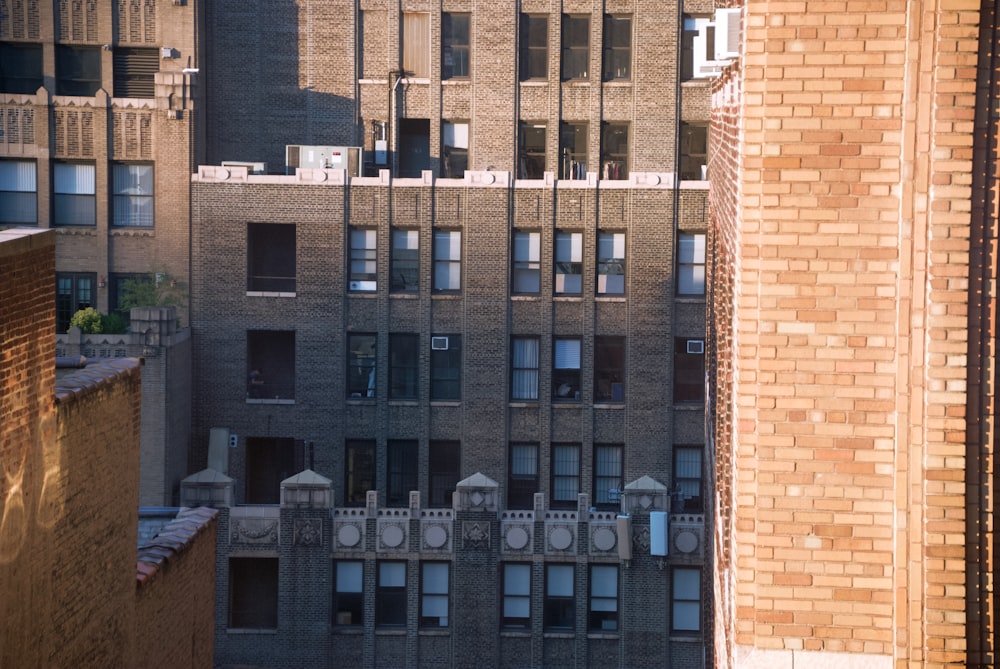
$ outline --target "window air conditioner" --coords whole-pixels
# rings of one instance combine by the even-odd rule
[[[714,58],[718,61],[732,60],[739,56],[741,29],[741,8],[720,8],[715,11],[715,22]]]
[[[704,354],[704,340],[687,340],[686,345],[686,352],[689,354]]]
[[[437,337],[431,337],[431,350],[449,350],[449,338],[445,336],[439,336]]]

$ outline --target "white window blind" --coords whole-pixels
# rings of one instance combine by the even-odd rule
[[[581,356],[581,343],[579,339],[557,339],[555,342],[555,356],[554,369],[579,369]]]

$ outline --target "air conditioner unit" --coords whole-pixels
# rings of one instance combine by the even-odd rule
[[[248,174],[267,174],[267,165],[263,162],[228,161],[222,161],[220,166],[227,167],[246,167]]]
[[[686,345],[686,352],[689,354],[704,354],[704,340],[687,340]]]
[[[350,176],[362,176],[363,149],[359,147],[329,146],[286,145],[286,174],[294,174],[296,168],[329,169],[345,169]]]
[[[171,59],[175,58],[175,50],[171,47],[161,47],[161,59]]]
[[[666,512],[658,511],[654,511],[650,513],[650,552],[652,556],[664,557],[669,554],[668,541],[668,516]]]
[[[715,10],[715,38],[714,42],[715,60],[724,61],[739,57],[741,30],[741,8],[721,8]]]
[[[431,337],[431,350],[449,350],[449,338],[445,336],[439,336],[437,337]]]

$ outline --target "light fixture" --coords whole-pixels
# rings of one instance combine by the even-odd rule
[[[105,276],[101,275],[98,282],[99,288],[104,288],[106,285],[106,280]]]

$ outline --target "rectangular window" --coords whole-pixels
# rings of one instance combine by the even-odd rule
[[[534,505],[534,495],[538,490],[538,444],[511,444],[509,454],[509,475],[506,506],[510,509],[532,509]]]
[[[449,562],[423,562],[421,566],[420,626],[426,628],[448,628],[449,620]]]
[[[704,356],[704,340],[698,339],[675,338],[673,398],[674,403],[704,402],[705,377]]]
[[[283,292],[294,293],[296,289],[296,226],[292,224],[247,223],[247,247],[248,259],[247,290],[262,292]]]
[[[557,232],[555,238],[555,294],[560,295],[579,295],[582,291],[582,256],[583,234],[578,232]]]
[[[435,230],[434,235],[434,276],[433,287],[435,291],[457,291],[461,289],[461,231],[453,231]]]
[[[546,126],[542,123],[533,123],[521,121],[519,125],[519,155],[518,178],[527,179],[543,179],[546,165]]]
[[[416,292],[419,287],[419,230],[392,229],[392,238],[390,289],[394,292]]]
[[[600,632],[618,631],[618,567],[614,565],[590,565],[590,597],[588,623],[588,627],[591,631]]]
[[[96,226],[95,167],[94,163],[74,163],[54,162],[54,177],[53,224],[59,226],[68,226],[73,225]]]
[[[520,38],[519,69],[521,81],[533,79],[548,79],[548,20],[546,16],[538,15],[520,14]]]
[[[551,500],[552,508],[560,509],[575,508],[578,502],[578,495],[580,491],[580,444],[553,444],[551,456]]]
[[[9,43],[0,43],[0,92],[11,94],[34,95],[43,84],[42,49],[40,44]]]
[[[7,223],[37,225],[37,164],[33,161],[11,160],[0,160],[0,223]]]
[[[630,79],[631,55],[631,35],[632,21],[630,16],[610,15],[604,15],[603,81],[626,80]]]
[[[101,53],[99,47],[81,47],[61,45],[56,45],[56,94],[70,96],[93,96],[101,87]]]
[[[132,48],[119,46],[114,49],[113,56],[113,72],[114,98],[155,98],[155,75],[159,71],[160,55],[159,49],[153,48]]]
[[[459,400],[461,396],[461,368],[462,364],[461,343],[461,335],[432,335],[431,340],[430,371],[430,396],[432,400]]]
[[[682,633],[695,633],[701,631],[701,572],[699,568],[687,568],[675,567],[672,572],[672,602],[671,631]]]
[[[511,564],[503,564],[502,581],[503,597],[502,624],[504,628],[518,629],[525,630],[530,629],[531,589],[531,564]]]
[[[387,506],[401,508],[409,506],[409,492],[418,489],[417,480],[417,466],[418,444],[417,440],[388,440],[387,445],[387,454],[386,501]]]
[[[418,398],[419,358],[419,335],[413,334],[391,334],[389,341],[389,395],[390,399],[414,399]]]
[[[560,123],[560,145],[559,149],[560,163],[560,178],[568,180],[586,180],[587,166],[587,157],[588,135],[586,123]]]
[[[363,579],[363,571],[364,563],[360,561],[337,561],[335,565],[335,575],[333,613],[333,624],[340,626],[359,626],[364,624]]]
[[[408,77],[421,78],[430,78],[430,14],[403,12],[403,37],[402,41],[403,53],[403,69]]]
[[[575,569],[574,565],[554,564],[545,564],[546,576],[544,606],[544,629],[549,630],[571,630],[575,628]]]
[[[617,508],[623,484],[622,475],[622,457],[623,447],[619,445],[595,445],[594,449],[593,492],[593,501],[596,507],[608,509]]]
[[[78,311],[90,307],[96,307],[96,273],[65,273],[61,272],[56,274],[56,323],[57,333],[64,333],[69,330],[71,317]]]
[[[344,462],[345,476],[345,506],[365,506],[367,491],[375,489],[375,442],[371,440],[347,440],[345,444],[345,458]]]
[[[689,180],[702,181],[707,180],[708,128],[707,124],[682,123],[681,127],[680,150],[681,155],[680,180]]]
[[[154,227],[154,166],[150,164],[114,163],[112,167],[113,196],[113,225],[120,227]]]
[[[625,258],[626,252],[625,233],[617,233],[601,232],[598,237],[597,278],[597,294],[612,295],[620,295],[625,293]]]
[[[295,368],[296,332],[292,330],[247,330],[248,397],[254,399],[269,399],[288,400],[295,398]]]
[[[513,293],[524,294],[537,294],[540,289],[540,232],[515,231],[513,243],[513,266],[512,287]]]
[[[684,16],[683,18],[683,27],[681,49],[681,80],[687,80],[712,76],[720,72],[724,63],[715,62],[715,26],[712,16]]]
[[[375,291],[377,287],[376,230],[370,229],[350,228],[350,261],[349,290],[355,292],[370,292]]]
[[[443,121],[442,126],[442,150],[441,173],[443,178],[463,178],[465,172],[468,168],[469,126],[468,122],[457,122]]]
[[[619,403],[624,401],[625,351],[625,341],[623,337],[613,336],[596,336],[595,340],[594,363],[594,402],[610,402]]]
[[[229,606],[228,627],[238,629],[276,629],[278,621],[278,558],[229,558]]]
[[[580,367],[581,353],[581,340],[577,338],[556,338],[554,342],[554,354],[552,380],[553,388],[553,399],[559,401],[580,401],[581,389],[581,371]]]
[[[706,235],[702,233],[694,233],[680,232],[678,239],[678,256],[677,289],[678,295],[705,295],[706,239]]]
[[[109,313],[115,313],[128,320],[130,319],[130,309],[134,306],[141,306],[136,302],[144,302],[143,297],[155,293],[157,284],[155,275],[142,273],[113,273],[108,276],[109,300]]]
[[[512,341],[512,358],[511,399],[535,401],[538,397],[539,349],[539,339],[534,337],[515,337]]]
[[[699,446],[676,446],[674,450],[673,475],[674,482],[673,489],[676,494],[673,504],[673,512],[699,513],[703,511],[702,494],[702,456],[703,448]]]
[[[301,461],[301,447],[297,449],[295,440],[290,438],[262,437],[247,437],[246,442],[246,455],[244,500],[246,504],[263,505],[276,505],[280,503],[280,483],[302,469],[295,460]]]
[[[561,76],[562,80],[587,79],[589,71],[589,56],[590,20],[588,16],[568,15],[562,15],[562,31]]]
[[[465,78],[470,77],[470,14],[442,12],[442,79]]]
[[[629,160],[628,147],[628,131],[629,127],[627,123],[607,123],[602,126],[601,158],[602,180],[626,180],[628,176],[628,164]]]
[[[452,496],[460,479],[460,443],[456,441],[431,441],[429,445],[428,466],[429,464],[428,499],[430,508],[452,508]]]
[[[407,618],[406,573],[407,564],[403,562],[378,562],[377,566],[376,607],[376,625],[383,626],[405,626]]]
[[[347,388],[347,398],[376,398],[376,334],[348,334]]]

